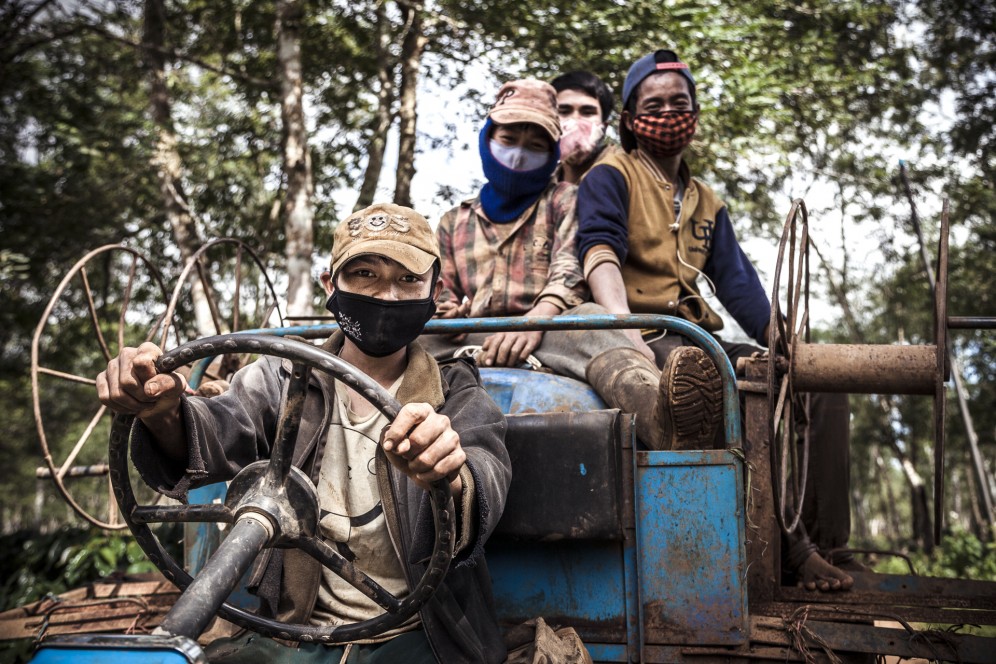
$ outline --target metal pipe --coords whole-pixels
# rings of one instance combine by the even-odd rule
[[[195,639],[201,634],[215,615],[218,609],[238,584],[272,535],[271,525],[262,521],[263,517],[247,513],[238,520],[221,546],[176,602],[154,633],[175,636],[185,636]]]
[[[795,390],[802,392],[822,392],[880,394],[917,394],[930,395],[934,393],[936,378],[936,345],[861,345],[797,344],[793,349],[793,363],[792,370]]]
[[[97,464],[82,466],[72,466],[68,468],[64,474],[64,478],[107,476],[109,469],[108,464]],[[48,467],[38,467],[35,472],[36,478],[43,479],[51,479],[54,475]]]
[[[549,331],[562,330],[637,329],[667,330],[686,336],[702,348],[716,364],[723,384],[724,416],[724,430],[728,447],[737,448],[742,446],[742,436],[736,380],[731,362],[716,338],[701,328],[683,319],[671,316],[648,314],[615,315],[611,314],[594,314],[590,315],[566,315],[547,317],[512,317],[445,319],[432,319],[425,325],[424,332],[428,334],[446,334],[532,330]],[[309,339],[326,338],[339,327],[332,323],[309,326],[297,326],[240,331],[236,334],[265,334],[279,336],[297,336]],[[200,379],[202,371],[195,378]]]
[[[949,329],[996,329],[996,317],[984,316],[948,316],[947,323]]]

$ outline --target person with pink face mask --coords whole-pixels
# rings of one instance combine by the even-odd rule
[[[599,77],[588,71],[579,70],[562,74],[551,80],[551,84],[557,92],[557,110],[560,117],[562,132],[560,141],[561,163],[555,175],[557,180],[577,184],[586,172],[603,157],[619,150],[618,146],[606,140],[606,130],[612,113],[614,98],[610,89]]]

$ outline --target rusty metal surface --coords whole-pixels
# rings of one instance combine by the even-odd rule
[[[996,612],[996,582],[900,575],[880,574],[868,572],[853,572],[854,586],[848,592],[830,593],[809,592],[797,587],[781,587],[776,598],[783,601],[813,604],[822,604],[838,606],[912,606]]]
[[[786,218],[779,244],[773,280],[768,337],[769,352],[767,356],[768,438],[770,446],[772,479],[777,522],[784,532],[793,533],[801,521],[802,503],[808,478],[809,429],[802,427],[802,446],[796,444],[796,428],[799,422],[809,422],[810,401],[806,396],[800,395],[795,385],[795,349],[810,342],[809,297],[809,254],[808,211],[804,200],[795,199]],[[783,311],[781,297],[783,290],[786,306]],[[783,271],[787,275],[783,284]]]
[[[154,629],[179,596],[179,591],[173,584],[161,579],[150,581],[104,581],[57,596],[51,596],[31,604],[0,613],[0,640],[24,638],[41,638],[47,635],[104,632],[147,633]]]
[[[996,317],[990,316],[948,316],[947,323],[949,329],[973,329],[977,330],[986,329],[996,329]]]
[[[823,621],[809,621],[800,627],[808,645],[813,651],[821,651],[825,647],[837,651],[864,653],[876,655],[887,654],[905,658],[920,658],[929,660],[954,661],[970,664],[990,664],[996,662],[996,651],[993,647],[992,639],[940,630],[895,629],[877,626],[832,623]]]
[[[800,344],[794,348],[793,364],[794,388],[801,392],[834,392],[872,394],[912,394],[933,395],[936,383],[937,348],[933,345]]]
[[[86,466],[69,466],[64,472],[63,477],[84,477],[107,476],[110,467],[106,464],[94,464]],[[47,467],[37,467],[35,473],[36,478],[43,479],[51,479],[53,476],[52,471]]]
[[[644,639],[646,644],[725,645],[745,643],[748,639],[747,618],[746,561],[744,549],[744,515],[742,466],[735,453],[725,450],[674,452],[637,452],[635,460],[639,588]]]
[[[945,381],[948,372],[947,323],[948,248],[949,238],[949,203],[946,195],[943,200],[934,292],[934,303],[935,341],[936,347],[934,417],[934,514],[934,543],[940,545],[943,527],[944,507],[944,458],[946,445],[944,424],[946,404],[945,391]]]
[[[769,488],[772,481],[771,458],[768,436],[768,401],[765,393],[751,392],[744,395],[745,411],[745,444],[746,544],[748,559],[747,580],[750,611],[754,614],[756,605],[771,601],[780,581],[780,531],[775,516],[774,496]],[[744,362],[745,379],[756,384],[765,384],[769,364],[763,359],[750,359]]]

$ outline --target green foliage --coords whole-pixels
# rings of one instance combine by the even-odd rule
[[[0,535],[0,548],[4,553],[0,567],[0,578],[4,579],[0,588],[0,611],[31,603],[49,594],[56,595],[118,572],[129,574],[152,572],[155,568],[130,534],[95,534],[90,530],[63,528],[47,534],[21,530],[8,535]]]
[[[943,578],[955,578],[990,581],[996,581],[996,542],[983,542],[970,533],[957,527],[949,534],[944,536],[939,547],[930,555],[919,552],[910,553],[910,557],[914,568],[919,575],[923,576]],[[875,572],[895,574],[910,574],[906,561],[896,557],[883,558],[875,567]]]

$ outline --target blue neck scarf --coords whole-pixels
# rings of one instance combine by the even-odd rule
[[[479,148],[484,174],[488,181],[481,190],[479,198],[485,213],[490,220],[496,223],[508,223],[518,219],[521,214],[535,202],[550,183],[552,175],[560,159],[559,143],[555,143],[551,158],[545,166],[529,171],[515,171],[499,163],[491,153],[489,143],[489,135],[493,124],[489,117],[479,135]]]

